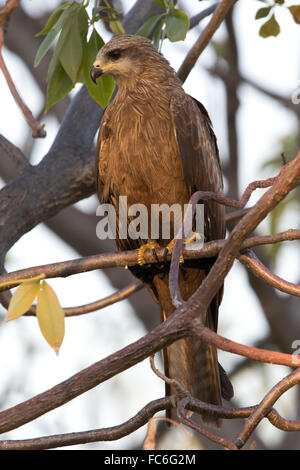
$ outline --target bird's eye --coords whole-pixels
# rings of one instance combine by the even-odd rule
[[[110,59],[114,60],[118,60],[121,56],[121,50],[119,49],[114,49],[116,50],[112,50],[108,52],[108,55]]]

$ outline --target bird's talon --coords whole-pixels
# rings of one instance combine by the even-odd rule
[[[201,235],[197,232],[193,234],[192,237],[188,238],[187,237],[184,241],[184,244],[192,243],[198,240],[201,240]]]
[[[153,254],[158,262],[159,262],[158,255],[157,257],[156,249],[159,249],[160,247],[158,243],[154,241],[151,241],[141,246],[138,250],[138,263],[141,267],[142,266],[145,264],[144,254],[146,250],[151,249]]]
[[[155,258],[158,264],[160,262],[156,252],[156,248],[152,248],[152,253]]]

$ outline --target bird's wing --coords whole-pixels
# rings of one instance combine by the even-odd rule
[[[95,155],[96,155],[95,161],[96,181],[96,189],[100,203],[104,203],[109,202],[110,197],[109,190],[110,192],[110,187],[108,175],[106,174],[107,162],[109,154],[109,136],[110,132],[109,123],[109,113],[106,108],[103,113],[100,127],[97,138],[96,149]]]
[[[216,138],[212,128],[211,122],[207,112],[204,106],[196,100],[186,94],[174,94],[171,98],[170,108],[181,158],[183,171],[186,185],[190,196],[196,191],[210,191],[222,193],[223,189],[222,175],[217,145]],[[224,238],[225,234],[225,226],[224,207],[212,201],[210,201],[205,204],[205,236],[207,241],[217,239]]]

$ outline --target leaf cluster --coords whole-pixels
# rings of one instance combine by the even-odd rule
[[[259,30],[259,35],[264,38],[270,37],[272,36],[276,37],[280,32],[280,26],[275,16],[274,9],[279,6],[288,9],[291,14],[294,21],[298,24],[300,24],[300,5],[286,6],[285,4],[285,0],[274,0],[273,4],[268,4],[268,6],[257,9],[259,10],[256,12],[255,19],[258,20],[264,18],[268,18],[266,22],[263,23]]]
[[[48,343],[54,350],[58,354],[61,345],[65,334],[65,321],[64,312],[54,291],[46,281],[41,279],[46,276],[42,275],[28,280],[19,280],[15,282],[21,283],[14,293],[11,299],[8,310],[6,321],[14,320],[27,312],[37,297],[36,314],[41,332]]]
[[[73,0],[61,5],[51,14],[44,28],[36,36],[45,36],[36,54],[34,65],[38,66],[49,50],[54,46],[54,50],[47,73],[47,99],[45,113],[56,103],[66,96],[78,82],[85,84],[90,94],[102,108],[106,107],[116,85],[111,77],[103,76],[96,85],[90,78],[90,69],[100,48],[105,44],[95,26],[99,20],[108,22],[112,32],[116,34],[125,34],[121,21],[122,15],[116,10],[108,6],[97,6],[92,9],[91,18],[87,11],[88,2]],[[155,44],[158,48],[160,43],[166,36],[171,42],[184,40],[189,27],[189,19],[184,11],[174,8],[173,0],[157,0],[157,3],[166,10],[162,14],[152,17],[142,25],[137,34],[144,36],[150,36],[153,32],[153,39]]]

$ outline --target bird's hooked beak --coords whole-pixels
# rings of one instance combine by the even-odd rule
[[[95,67],[94,63],[90,71],[90,76],[93,82],[96,84],[96,82],[97,78],[101,77],[104,72],[102,68],[97,64]]]

